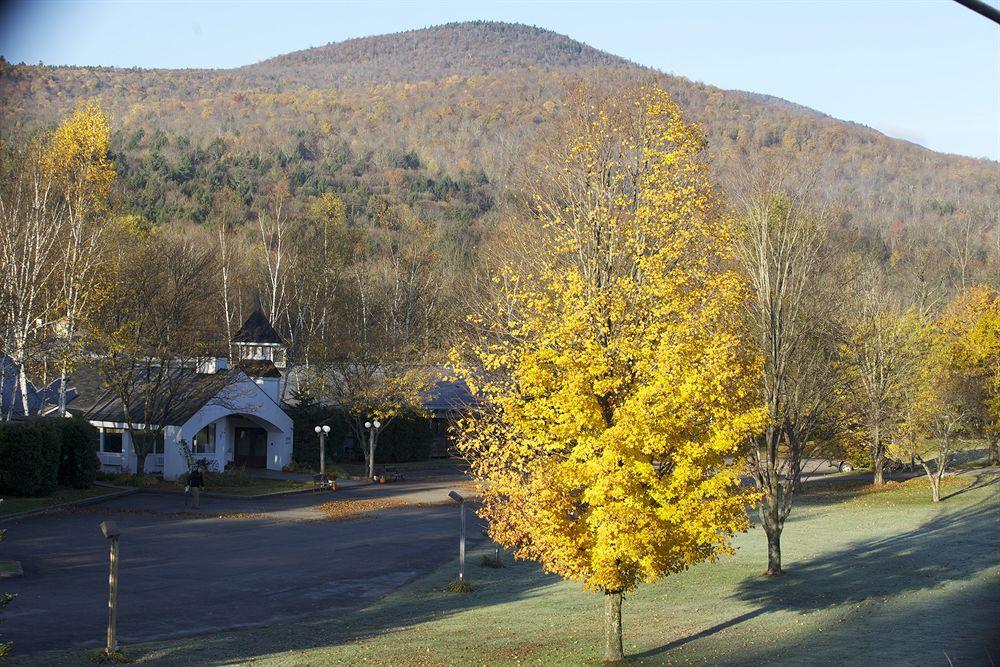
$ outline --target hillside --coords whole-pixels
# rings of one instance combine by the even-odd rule
[[[82,99],[95,98],[115,117],[117,158],[127,208],[157,222],[208,221],[225,200],[248,218],[254,196],[283,179],[301,202],[326,190],[342,194],[352,216],[367,215],[382,201],[406,204],[437,225],[442,238],[456,248],[468,248],[500,199],[508,172],[517,165],[522,146],[555,114],[566,86],[583,79],[605,83],[637,79],[661,84],[706,131],[714,164],[721,178],[731,174],[742,157],[782,150],[789,164],[817,183],[816,192],[846,231],[892,242],[891,235],[919,234],[950,224],[954,216],[980,216],[1000,195],[1000,164],[938,153],[776,98],[717,88],[651,70],[545,30],[519,25],[475,22],[345,41],[280,56],[233,70],[155,70],[36,66],[0,64],[0,120],[6,132],[30,130],[53,123]]]

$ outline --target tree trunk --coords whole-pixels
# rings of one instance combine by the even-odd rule
[[[615,663],[623,660],[621,608],[622,604],[622,592],[605,590],[605,640],[604,663]]]
[[[940,477],[937,473],[939,471],[933,471],[927,461],[922,458],[918,458],[918,461],[924,470],[930,483],[932,492],[932,502],[940,502]]]
[[[780,537],[783,529],[783,522],[781,521],[779,505],[781,501],[781,489],[780,485],[770,494],[765,488],[765,497],[759,506],[759,514],[762,526],[767,538],[768,546],[768,567],[765,574],[769,576],[783,575],[781,560]]]
[[[29,410],[28,391],[28,382],[26,372],[23,361],[19,369],[19,389],[21,396],[21,400],[23,415],[26,418],[30,416]]]
[[[781,528],[769,528],[765,527],[768,545],[768,568],[766,572],[767,576],[777,576],[783,574],[781,562],[781,549],[780,544]]]
[[[139,475],[143,474],[144,470],[145,461],[148,455],[146,452],[142,452],[136,449],[135,451],[136,459],[136,469],[135,474]]]
[[[987,437],[988,463],[991,466],[995,466],[1000,465],[1000,434],[993,434]]]
[[[882,445],[879,425],[877,422],[874,430],[873,463],[874,474],[873,485],[881,485],[885,484],[884,469],[885,462],[884,449]]]

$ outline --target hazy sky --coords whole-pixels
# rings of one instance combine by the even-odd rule
[[[0,20],[0,53],[11,62],[154,67],[234,67],[303,48],[355,37],[401,31],[460,20],[485,19],[519,22],[545,27],[636,62],[713,85],[775,95],[940,151],[1000,160],[1000,27],[950,0],[717,1],[635,2],[288,2],[110,2],[36,0],[5,5]]]

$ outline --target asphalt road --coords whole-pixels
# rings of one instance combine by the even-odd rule
[[[209,512],[267,512],[267,518],[191,518],[173,514],[183,509],[177,497],[138,494],[83,509],[49,514],[6,524],[7,538],[0,547],[0,555],[22,561],[24,577],[0,580],[0,590],[17,593],[19,597],[6,609],[0,636],[15,643],[15,655],[45,650],[103,645],[107,622],[108,544],[97,527],[106,517],[116,520],[122,529],[118,632],[121,644],[262,625],[303,617],[348,615],[389,591],[457,556],[457,509],[450,505],[411,507],[380,511],[361,519],[339,522],[307,520],[313,505],[330,497],[296,496],[264,501],[225,501],[203,498],[202,509]],[[416,483],[393,485],[390,493],[412,497],[419,502],[446,496],[447,491],[434,485]],[[337,495],[341,498],[386,494],[385,488]],[[483,539],[476,528],[469,535],[472,545]]]

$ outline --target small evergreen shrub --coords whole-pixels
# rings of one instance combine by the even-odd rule
[[[68,419],[55,419],[51,421],[60,434],[61,452],[58,480],[60,485],[73,488],[87,488],[93,485],[99,466],[98,452],[99,444],[99,431],[79,415]]]

